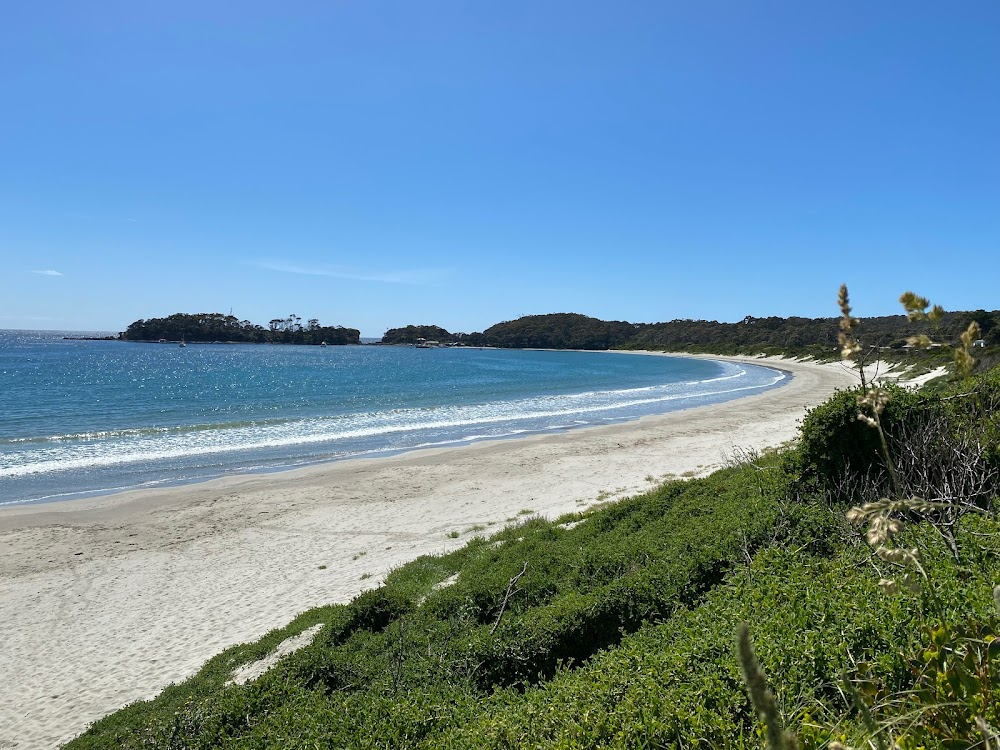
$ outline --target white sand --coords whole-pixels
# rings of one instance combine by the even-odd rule
[[[270,653],[261,659],[243,665],[234,670],[229,684],[243,685],[259,678],[286,656],[311,644],[324,626],[321,622],[296,635],[285,639]]]
[[[942,366],[921,375],[911,376],[907,370],[898,373],[893,370],[888,371],[880,380],[890,383],[894,383],[906,388],[916,390],[922,387],[931,381],[949,375],[949,367]]]
[[[391,568],[422,554],[445,552],[466,543],[472,524],[491,524],[490,533],[525,509],[551,517],[640,491],[665,478],[705,474],[724,464],[735,448],[776,446],[793,438],[804,410],[856,381],[842,365],[754,359],[795,373],[791,384],[736,401],[616,425],[577,430],[559,435],[483,443],[458,448],[417,451],[390,458],[339,462],[282,473],[241,476],[185,486],[43,505],[0,508],[0,750],[51,748],[83,731],[89,723],[131,701],[152,697],[168,684],[189,677],[209,658],[230,645],[253,640],[312,606],[344,601],[377,584]]]

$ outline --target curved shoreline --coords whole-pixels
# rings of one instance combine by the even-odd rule
[[[772,358],[707,358],[763,365],[793,373],[791,383],[732,401],[567,432],[412,451],[389,457],[337,461],[273,473],[240,475],[191,484],[75,500],[0,509],[0,607],[5,613],[5,645],[0,657],[0,741],[17,744],[18,749],[51,747],[80,733],[88,723],[129,702],[153,696],[169,683],[185,679],[224,647],[257,638],[307,608],[348,599],[377,584],[391,568],[423,554],[440,553],[465,544],[476,524],[492,524],[486,534],[526,510],[553,517],[641,491],[666,478],[706,474],[722,465],[736,447],[773,447],[794,438],[803,412],[854,381],[841,366]]]
[[[692,381],[672,380],[651,386],[633,387],[594,383],[591,391],[559,394],[538,393],[504,398],[495,402],[461,404],[458,413],[385,423],[379,420],[349,427],[336,427],[341,416],[279,417],[227,424],[183,425],[118,429],[93,428],[100,439],[121,433],[140,436],[186,433],[202,434],[207,427],[235,428],[205,452],[192,445],[190,453],[160,444],[124,448],[124,459],[104,461],[104,451],[89,457],[94,463],[79,463],[57,485],[47,485],[50,494],[32,494],[31,475],[38,474],[43,482],[49,472],[66,470],[68,461],[50,457],[39,459],[44,468],[0,477],[0,487],[9,491],[0,501],[0,510],[17,506],[40,507],[66,502],[82,508],[80,500],[183,486],[237,476],[284,472],[341,461],[390,458],[412,451],[436,447],[460,447],[483,441],[515,439],[575,429],[636,421],[648,413],[653,415],[730,401],[774,387],[782,387],[789,371],[756,363],[749,365],[776,378],[774,382],[724,388],[715,381],[732,381],[732,376],[704,377],[688,374]],[[295,432],[296,439],[284,445],[260,437],[274,424],[315,421],[333,424],[316,432]],[[636,351],[607,351],[530,349],[523,351],[594,356],[640,355],[684,359],[667,353]],[[610,394],[641,400],[632,403],[618,403],[613,399],[596,405],[574,406],[576,396],[599,396]],[[147,465],[151,462],[174,462],[176,466],[164,466],[128,479],[128,468]],[[691,387],[691,393],[665,394],[647,397],[644,392],[675,386]],[[41,442],[87,439],[92,435],[87,432],[37,439]],[[482,406],[505,406],[506,416],[467,412]],[[424,412],[425,408],[412,406],[383,412]],[[71,453],[63,457],[73,464],[81,459]],[[349,438],[336,433],[344,429],[355,430]],[[248,438],[240,432],[257,432],[258,438]],[[459,405],[445,403],[449,412]],[[15,460],[8,470],[21,468]]]

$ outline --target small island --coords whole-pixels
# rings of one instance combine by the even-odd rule
[[[431,341],[448,345],[460,343],[466,335],[460,333],[454,334],[439,326],[433,325],[409,325],[402,328],[395,328],[387,330],[380,343],[392,345],[415,345]]]
[[[234,316],[217,313],[200,313],[196,314],[176,313],[167,317],[136,320],[118,336],[119,340],[151,342],[166,341],[177,341],[193,343],[253,343],[319,345],[344,345],[360,343],[360,330],[338,326],[322,326],[316,318],[308,319],[304,325],[300,317],[293,314],[287,317],[272,319],[266,328],[246,320],[241,321]]]

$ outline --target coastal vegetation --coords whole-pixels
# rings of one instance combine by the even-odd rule
[[[709,321],[678,320],[650,325],[638,332],[635,338],[625,345],[629,348],[649,348],[667,351],[702,351],[721,354],[781,353],[828,358],[839,356],[837,332],[838,320],[834,318],[768,317],[761,318],[748,316],[736,324]],[[858,318],[858,334],[869,346],[878,348],[882,355],[892,357],[911,351],[910,338],[925,332],[925,326],[902,315]],[[973,319],[979,321],[985,343],[992,346],[1000,344],[1000,311],[981,311],[945,313],[938,326],[937,332],[939,343],[954,344]]]
[[[436,341],[440,343],[457,343],[463,338],[463,334],[453,334],[438,326],[430,325],[409,325],[402,328],[388,329],[382,338],[382,344],[416,344],[421,341]]]
[[[241,321],[234,316],[217,313],[205,313],[193,314],[177,313],[163,318],[140,319],[131,324],[119,335],[119,339],[127,341],[160,341],[266,343],[347,345],[360,343],[360,330],[340,326],[321,326],[318,319],[308,319],[304,325],[301,318],[293,314],[287,317],[272,319],[266,328],[246,320]]]
[[[766,354],[800,356],[828,359],[838,358],[837,318],[769,317],[747,317],[736,323],[684,319],[651,324],[608,321],[573,313],[526,316],[497,324],[480,333],[451,333],[439,326],[409,326],[388,331],[383,343],[416,343],[417,338],[475,346],[506,348],[584,349],[589,350],[627,349],[736,355]],[[945,347],[916,350],[908,340],[924,331],[921,322],[899,315],[858,318],[858,333],[883,358],[892,360],[907,359],[939,364],[949,357]],[[955,345],[970,323],[977,322],[983,347],[990,351],[978,352],[977,359],[987,364],[995,362],[996,347],[1000,346],[1000,311],[945,312],[937,324],[938,343]]]
[[[383,583],[347,604],[312,609],[256,642],[230,648],[207,663],[195,677],[97,722],[68,748],[388,748],[685,747],[920,748],[997,747],[1000,742],[1000,612],[1000,527],[1000,367],[971,374],[971,349],[980,325],[972,320],[958,338],[955,374],[943,389],[914,393],[863,381],[807,413],[797,444],[777,453],[742,451],[727,468],[701,480],[670,481],[644,494],[550,521],[530,514],[490,537],[478,537],[451,554],[422,557],[391,572]],[[284,641],[319,625],[318,636],[252,682],[232,684],[234,670],[269,654]],[[852,315],[844,288],[836,347],[860,365],[872,331]],[[947,333],[944,315],[911,297],[911,323]],[[925,333],[914,333],[911,346],[929,347]]]
[[[414,345],[422,340],[448,344],[510,348],[574,349],[593,350],[626,349],[735,355],[768,354],[832,359],[839,356],[836,318],[767,317],[756,318],[749,316],[736,323],[696,320],[675,320],[651,324],[601,320],[572,312],[527,316],[499,323],[477,333],[454,333],[436,325],[411,325],[387,330],[382,339],[383,344]],[[316,318],[303,322],[297,315],[272,319],[266,327],[220,313],[178,314],[133,322],[118,338],[129,341],[173,341],[311,344],[360,344],[360,330],[341,326],[322,326]],[[944,363],[949,356],[945,347],[916,349],[907,342],[922,331],[921,324],[903,315],[859,318],[859,332],[883,360],[915,362],[931,368]],[[983,349],[976,358],[982,366],[1000,362],[1000,311],[975,311],[945,313],[937,323],[938,342],[954,346],[972,321],[978,324]]]
[[[540,348],[601,350],[622,347],[634,337],[641,325],[617,321],[608,322],[574,313],[556,313],[554,314],[525,316],[513,321],[499,323],[480,333],[470,334],[466,339],[467,343],[506,348]]]

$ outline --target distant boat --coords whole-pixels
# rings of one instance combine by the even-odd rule
[[[328,345],[326,341],[322,341],[320,345],[322,347],[327,347]]]
[[[182,338],[179,344],[179,347],[186,347],[187,345],[184,339]]]

